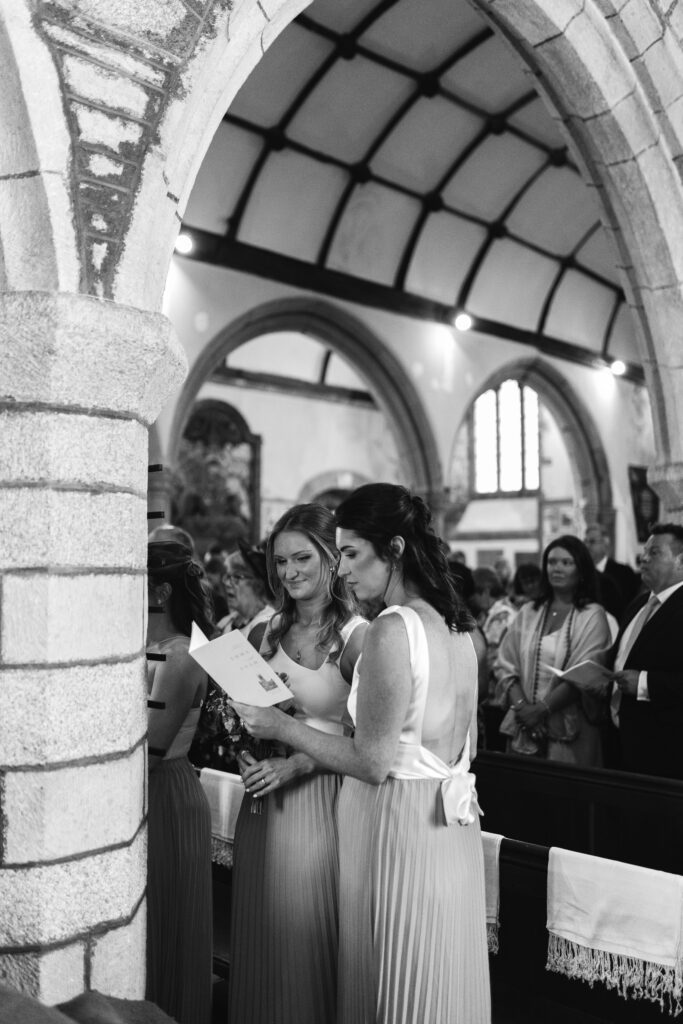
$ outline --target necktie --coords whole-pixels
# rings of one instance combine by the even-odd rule
[[[659,597],[652,593],[647,602],[636,614],[631,624],[631,628],[622,644],[615,660],[615,668],[622,669],[626,662],[632,648],[636,640],[640,634],[645,624],[660,605]]]
[[[657,595],[652,594],[648,600],[635,615],[631,623],[631,627],[625,640],[621,645],[615,660],[615,672],[623,669],[631,650],[643,627],[661,604]],[[610,703],[610,708],[613,720],[617,724],[622,694],[615,684]]]

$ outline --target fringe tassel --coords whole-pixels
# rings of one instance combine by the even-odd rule
[[[488,952],[492,954],[497,954],[499,951],[499,933],[498,935],[499,927],[498,922],[487,922],[487,942]]]
[[[211,842],[211,861],[228,868],[232,868],[233,864],[233,843],[212,835]]]
[[[622,998],[643,999],[659,1003],[661,1010],[668,1010],[670,1015],[677,1016],[683,1011],[683,961],[678,961],[674,967],[667,966],[620,954],[615,954],[586,947],[551,933],[549,937],[548,954],[546,969],[588,983],[592,988],[596,981],[602,982],[609,989],[616,989]]]

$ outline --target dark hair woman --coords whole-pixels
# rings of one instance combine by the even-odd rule
[[[234,854],[230,1019],[255,1024],[318,1024],[336,1019],[336,985],[338,909],[338,856],[336,809],[342,777],[292,745],[260,761],[244,754],[239,758],[241,773],[252,798],[244,800],[236,827]],[[346,709],[354,666],[359,656],[366,625],[342,581],[336,579],[338,558],[333,515],[321,505],[309,504],[292,507],[276,524],[268,540],[266,556],[269,578],[277,609],[261,641],[261,653],[287,682],[293,694],[294,720],[314,727],[331,740],[351,731]],[[250,814],[254,799],[262,811]]]
[[[416,1021],[455,1020],[489,1024],[490,1010],[482,850],[474,778],[468,769],[476,735],[477,663],[469,632],[473,622],[450,582],[448,566],[424,502],[396,484],[371,484],[354,491],[337,509],[337,544],[341,555],[339,573],[360,601],[383,601],[386,607],[367,629],[362,659],[356,669],[348,707],[356,723],[353,737],[328,736],[275,710],[237,706],[254,735],[275,738],[301,749],[331,770],[346,774],[338,810],[340,881],[339,1023],[393,1019],[396,1007]]]
[[[208,803],[196,774],[187,757],[207,688],[207,675],[188,653],[192,620],[196,621],[206,636],[215,632],[211,618],[210,588],[199,565],[185,546],[174,542],[155,542],[148,544],[148,587],[149,615],[147,641],[149,706],[148,739],[149,779],[148,806],[147,965],[146,996],[181,1024],[206,1024],[210,1021],[212,956],[211,849],[211,823]]]
[[[610,632],[604,609],[596,602],[597,584],[595,569],[589,552],[581,540],[571,535],[563,535],[552,541],[543,552],[541,582],[537,599],[525,604],[511,624],[500,646],[496,669],[500,686],[506,697],[509,710],[500,727],[508,738],[508,750],[515,753],[541,756],[583,766],[599,766],[602,762],[598,720],[606,694],[606,683],[599,672],[585,682],[560,680],[553,669],[564,671],[588,659],[600,661],[610,642]]]

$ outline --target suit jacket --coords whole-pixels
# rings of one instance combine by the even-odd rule
[[[639,575],[627,565],[608,558],[603,572],[599,572],[598,576],[602,586],[602,602],[607,610],[620,622],[627,607],[636,596],[641,588],[641,581]]]
[[[667,600],[645,624],[630,650],[624,668],[648,673],[649,701],[639,701],[635,697],[623,695],[619,713],[619,733],[623,768],[628,771],[673,778],[683,779],[683,586]],[[641,594],[628,607],[617,639],[610,652],[613,665],[625,627],[648,599],[649,594]]]

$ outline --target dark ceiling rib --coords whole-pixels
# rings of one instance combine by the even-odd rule
[[[615,296],[614,304],[605,328],[601,353],[605,360],[609,360],[609,348],[614,328],[619,314],[625,302],[625,298],[622,292],[622,296]]]
[[[600,226],[599,221],[588,229],[575,244],[570,252],[563,257],[553,256],[558,262],[558,271],[546,295],[538,320],[537,329],[540,333],[544,332],[547,321],[553,301],[567,270],[574,269],[612,291],[616,296],[623,295],[620,288],[588,268],[581,267],[576,258],[577,254]]]
[[[549,159],[535,171],[529,177],[518,190],[497,219],[489,224],[487,237],[482,244],[473,260],[462,284],[455,302],[455,307],[459,309],[466,309],[468,298],[475,280],[493,242],[508,235],[508,231],[505,222],[514,207],[534,183],[547,169],[551,163]]]
[[[458,216],[463,216],[457,211],[445,205],[441,193],[447,184],[480,145],[492,134],[500,134],[499,124],[505,130],[507,118],[527,102],[533,93],[519,99],[500,115],[486,117],[484,129],[462,151],[449,167],[432,191],[424,196],[420,215],[416,219],[413,229],[406,244],[394,281],[395,287],[403,288],[414,253],[429,215],[442,209],[446,209]]]
[[[361,165],[351,165],[336,157],[321,153],[303,144],[289,140],[288,147],[293,151],[305,156],[311,160],[337,167],[350,175],[350,183],[344,188],[343,196],[348,189],[355,187],[359,180],[371,180],[390,190],[397,192],[416,201],[427,208],[427,213],[441,209],[455,216],[488,230],[491,226],[489,222],[478,216],[464,212],[441,201],[437,203],[433,201],[433,197],[438,195],[438,189],[425,195],[377,174],[368,174],[367,179],[353,174]],[[266,137],[269,129],[257,126],[236,115],[226,114],[223,121],[254,134]],[[558,258],[555,253],[545,249],[506,229],[505,235],[522,246],[553,260]],[[576,268],[586,276],[612,289],[616,288],[615,284],[594,271],[577,263]],[[511,206],[522,196],[528,185],[532,183],[536,176],[546,168],[547,164],[542,166],[528,182],[518,190]],[[399,282],[395,282],[395,287],[403,287],[403,279]],[[317,259],[316,264],[324,267],[324,261]],[[416,224],[422,223],[421,218],[416,218]]]
[[[306,262],[227,239],[223,236],[189,227],[194,244],[192,256],[182,258],[194,259],[290,285],[307,291],[420,320],[426,320],[451,326],[452,307],[438,302],[336,271],[314,266]],[[475,327],[479,333],[523,343],[547,355],[592,367],[604,365],[600,357],[581,347],[558,339],[498,322],[477,317]],[[644,383],[644,372],[638,364],[629,363],[624,377],[636,383]]]
[[[258,157],[255,161],[247,180],[235,205],[228,219],[226,237],[237,239],[241,222],[253,191],[266,161],[272,152],[282,150],[289,142],[286,136],[286,129],[296,114],[315,88],[338,59],[343,59],[342,47],[338,44],[326,57],[301,89],[275,128],[260,129],[266,141]],[[381,0],[365,17],[356,28],[357,32],[362,31],[400,0]],[[229,116],[225,114],[224,121]]]
[[[317,400],[333,401],[343,404],[351,404],[376,409],[377,405],[371,394],[367,391],[306,381],[300,378],[242,370],[218,365],[212,372],[210,379],[215,382],[232,386],[254,388]]]
[[[332,349],[327,348],[322,359],[319,381],[320,385],[325,385],[326,377],[333,352]]]

